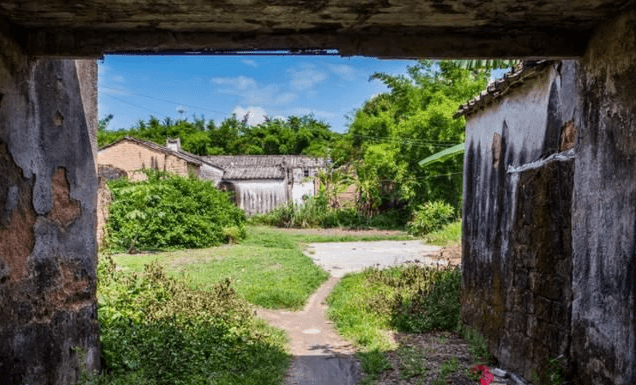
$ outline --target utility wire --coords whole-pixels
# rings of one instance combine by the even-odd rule
[[[111,94],[103,94],[124,103],[150,112],[154,114],[158,115],[164,118],[168,116],[163,114],[139,105],[130,102],[123,99],[117,97]]]
[[[111,91],[120,92],[125,92],[128,94],[141,97],[147,98],[153,100],[159,101],[176,105],[182,105],[182,106],[205,111],[209,112],[222,114],[226,114],[228,112],[217,111],[219,110],[213,110],[206,108],[198,106],[189,105],[165,99],[153,97],[154,96],[145,95],[120,89],[112,88],[107,86],[103,86],[99,88]],[[106,94],[109,95],[113,94]]]

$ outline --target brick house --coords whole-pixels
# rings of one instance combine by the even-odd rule
[[[212,180],[216,186],[220,183],[223,173],[221,168],[195,155],[181,151],[179,139],[169,139],[166,148],[155,143],[134,138],[127,136],[109,145],[100,148],[97,155],[97,161],[100,175],[106,179],[125,176],[132,180],[143,180],[146,176],[140,171],[149,168],[173,173],[187,177],[191,172],[203,179]]]
[[[125,176],[132,180],[142,180],[146,177],[141,170],[150,168],[186,176],[193,173],[201,178],[213,181],[215,185],[232,192],[237,206],[245,210],[247,214],[264,213],[291,199],[295,202],[302,203],[305,196],[313,196],[318,187],[314,178],[325,164],[324,160],[301,155],[223,156],[199,156],[182,151],[179,139],[168,139],[166,148],[155,143],[130,137],[126,137],[101,148],[98,152],[97,159],[99,174],[103,179],[114,179]]]

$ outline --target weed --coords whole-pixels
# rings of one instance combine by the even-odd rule
[[[480,363],[488,363],[491,359],[486,339],[474,329],[466,326],[460,328],[461,334],[466,341],[468,345],[468,349],[473,359],[473,362]]]
[[[430,370],[430,369],[425,366],[426,362],[426,351],[422,348],[418,346],[403,345],[398,348],[397,352],[400,368],[400,374],[404,379],[423,375]]]
[[[392,365],[386,357],[386,354],[378,350],[373,350],[366,352],[359,352],[356,356],[360,361],[362,370],[365,374],[365,376],[359,385],[365,385],[374,383],[378,378],[379,373],[392,368]]]
[[[418,288],[417,292],[410,296],[398,293],[394,308],[394,324],[401,330],[412,332],[423,332],[435,329],[452,330],[460,323],[460,311],[461,307],[459,299],[461,288],[461,271],[457,268],[449,269],[429,269],[431,278]]]
[[[436,342],[441,345],[445,345],[446,344],[448,340],[448,336],[446,334],[442,334],[437,337],[437,341]]]
[[[126,273],[118,269],[113,260],[102,256],[98,270],[98,286],[100,334],[104,372],[98,380],[98,384],[151,384],[155,385],[207,383],[218,384],[278,384],[284,376],[290,358],[285,351],[286,339],[282,332],[273,329],[254,317],[249,304],[237,296],[229,279],[213,284],[205,291],[193,290],[190,282],[170,277],[157,262],[146,266],[143,272]]]
[[[445,385],[447,377],[451,374],[458,370],[459,365],[455,356],[450,360],[446,361],[441,365],[440,370],[437,377],[431,382],[431,385]]]
[[[549,359],[549,364],[550,368],[548,376],[549,385],[563,385],[566,383],[565,376],[566,364],[562,355],[558,357]]]
[[[461,286],[461,272],[457,269],[440,269],[413,265],[397,267],[383,270],[368,269],[360,273],[347,275],[341,280],[327,300],[330,306],[329,314],[341,334],[353,340],[364,348],[388,348],[392,346],[384,331],[395,329],[418,332],[436,329],[454,330],[460,321],[459,295]]]

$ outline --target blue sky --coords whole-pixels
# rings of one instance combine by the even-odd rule
[[[263,115],[273,118],[311,114],[329,124],[334,131],[343,132],[347,124],[346,116],[359,107],[369,98],[387,90],[378,80],[369,82],[369,76],[375,72],[398,74],[406,73],[406,67],[416,62],[407,60],[384,60],[363,57],[315,56],[234,55],[229,56],[107,56],[99,64],[99,118],[112,114],[114,118],[109,125],[109,129],[130,128],[140,119],[147,120],[152,114],[160,119],[186,117],[190,119],[194,115],[219,122],[235,113],[240,117],[249,114],[249,124],[257,124],[263,121]]]

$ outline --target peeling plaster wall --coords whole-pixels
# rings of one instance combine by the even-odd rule
[[[0,26],[0,377],[2,384],[67,384],[76,381],[79,364],[76,346],[86,352],[86,368],[99,368],[98,331],[95,294],[96,283],[95,203],[97,182],[89,132],[93,117],[88,121],[86,111],[95,107],[96,99],[83,103],[82,96],[87,94],[85,87],[94,87],[96,70],[95,62],[53,61],[29,60],[9,37],[9,33]]]
[[[578,63],[571,61],[555,63],[497,101],[467,117],[465,161],[464,165],[463,274],[462,315],[465,322],[476,328],[488,338],[490,350],[503,366],[529,378],[535,373],[549,372],[548,359],[568,353],[570,338],[571,280],[572,251],[571,244],[571,209],[574,167],[573,151],[561,152],[567,145],[566,134],[561,146],[561,132],[570,133],[577,125],[576,104],[578,100],[576,78]]]
[[[624,385],[636,383],[636,35],[636,13],[631,12],[607,24],[596,32],[582,61],[580,84],[583,101],[581,108],[582,122],[577,140],[577,158],[574,179],[575,191],[573,211],[573,238],[574,260],[573,266],[572,355],[575,370],[586,384],[617,384]]]

